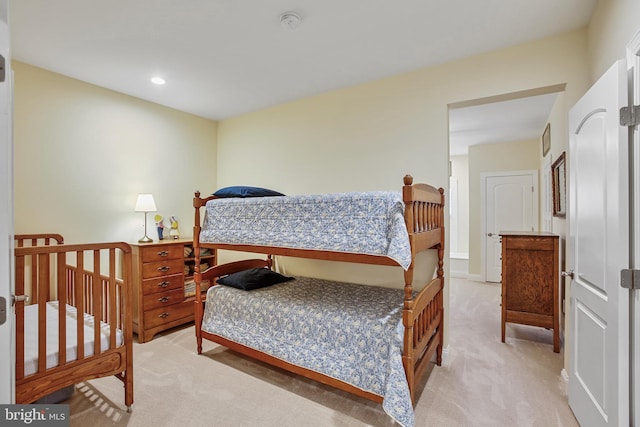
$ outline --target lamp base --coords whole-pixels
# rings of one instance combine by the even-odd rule
[[[145,235],[145,236],[137,241],[140,243],[149,243],[153,242],[153,239],[152,239]]]

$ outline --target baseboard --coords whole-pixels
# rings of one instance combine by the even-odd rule
[[[449,273],[450,277],[461,278],[466,279],[468,275],[468,254],[454,254],[450,254],[449,267]]]
[[[449,276],[453,278],[457,278],[468,279],[468,273],[463,271],[454,271],[450,270],[449,272]]]
[[[480,274],[468,274],[467,277],[468,281],[469,280],[480,282],[484,282]]]
[[[448,345],[445,347],[443,347],[442,354],[442,366],[446,366],[448,361],[449,355],[449,347]],[[437,355],[434,351],[434,353],[431,359],[431,362],[436,363],[436,359]]]
[[[564,388],[564,390],[563,390],[566,396],[568,394],[569,376],[566,370],[566,369],[563,368],[561,371],[561,376],[562,382],[561,384]]]
[[[442,366],[448,366],[449,358],[449,345],[448,345],[442,349]]]

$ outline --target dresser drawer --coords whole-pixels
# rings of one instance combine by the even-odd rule
[[[157,246],[141,247],[142,263],[157,261],[173,259],[182,259],[183,255],[183,245],[163,245],[159,246],[155,245]]]
[[[166,291],[144,296],[143,305],[143,310],[145,311],[161,307],[168,306],[179,303],[184,301],[184,289],[175,289],[173,290]]]
[[[176,320],[194,315],[194,303],[190,301],[165,307],[150,310],[144,312],[144,320],[145,328],[149,329],[167,323],[169,323]]]
[[[182,259],[175,259],[173,260],[167,260],[152,262],[144,263],[142,267],[142,273],[144,279],[171,275],[184,272],[184,264]]]
[[[183,274],[176,274],[169,276],[165,276],[148,279],[142,281],[142,293],[145,295],[166,291],[183,288],[184,279]]]

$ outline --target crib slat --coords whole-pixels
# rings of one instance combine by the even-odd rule
[[[25,337],[24,330],[24,301],[17,301],[15,305],[16,319],[16,334],[17,338],[16,343],[16,380],[21,380],[24,376],[24,341]],[[16,295],[25,295],[25,256],[17,256],[15,263],[16,274],[15,287]]]
[[[38,300],[37,298],[38,309],[38,372],[44,372],[46,369],[46,332],[42,333],[41,331],[47,331],[46,307],[47,299],[47,292],[45,292],[43,288],[49,284],[49,273],[48,269],[49,259],[49,254],[41,254],[37,256],[38,274],[37,281],[31,285],[38,290]]]
[[[77,307],[76,305],[77,313],[76,319],[77,333],[77,359],[79,360],[84,359],[85,355],[84,354],[84,326],[83,322],[85,309],[85,300],[84,295],[85,287],[82,273],[84,269],[84,252],[78,250],[76,253],[75,290]]]
[[[109,280],[108,285],[109,295],[107,299],[109,303],[108,310],[109,308],[108,322],[110,326],[109,345],[110,349],[116,348],[116,327],[119,327],[119,322],[116,315],[116,266],[115,249],[109,249]]]
[[[66,338],[66,312],[67,290],[65,285],[66,281],[66,262],[65,253],[56,253],[57,263],[57,272],[58,303],[60,309],[58,319],[59,319],[58,326],[58,347],[59,365],[63,365],[66,364],[66,359],[67,353],[66,349],[67,345]]]
[[[93,285],[93,301],[94,331],[94,354],[99,354],[101,351],[101,343],[100,328],[102,317],[102,290],[101,292],[102,281],[100,275],[100,250],[94,250],[92,283]]]

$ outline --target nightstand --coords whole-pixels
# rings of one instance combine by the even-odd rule
[[[543,232],[501,232],[502,252],[502,342],[505,342],[506,322],[542,327],[553,330],[553,352],[560,352],[560,332],[559,323],[560,311],[559,288],[559,235]]]
[[[149,341],[159,332],[194,321],[194,291],[190,285],[193,281],[192,276],[194,259],[191,239],[166,239],[149,243],[132,243],[133,263],[133,290],[134,296],[133,319],[133,330],[138,334],[138,342],[143,343]],[[203,254],[202,262],[212,264],[214,260],[214,254]]]

